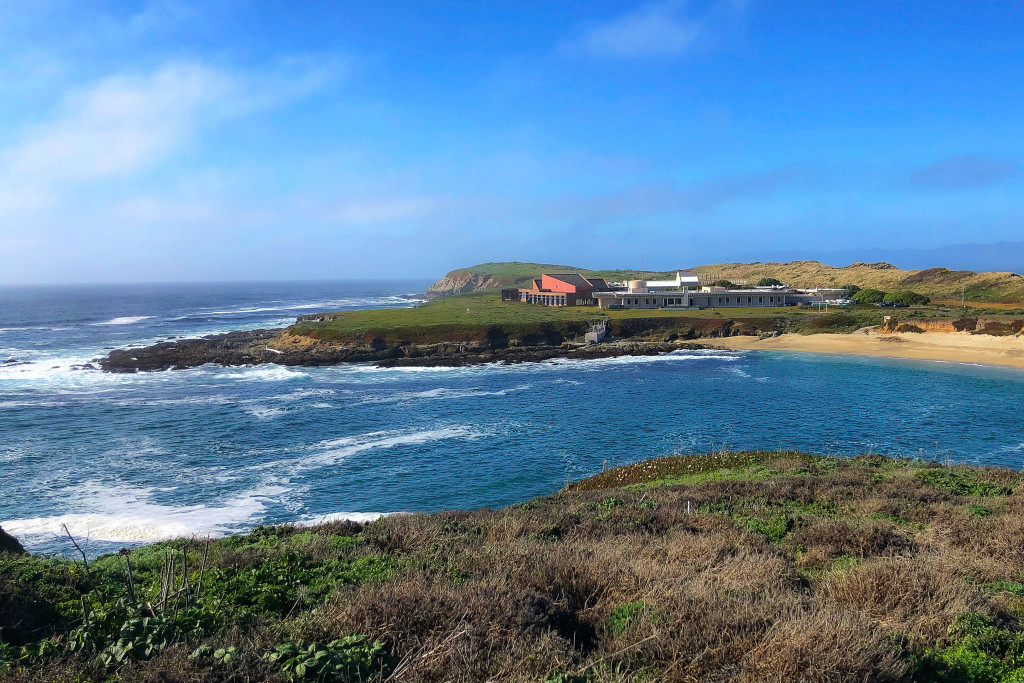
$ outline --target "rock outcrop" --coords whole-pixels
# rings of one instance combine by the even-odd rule
[[[22,555],[27,554],[24,548],[18,540],[13,536],[4,531],[2,527],[0,527],[0,554],[11,554]]]
[[[496,289],[502,286],[502,281],[496,276],[470,272],[471,271],[453,271],[430,286],[425,294],[426,298],[431,299],[489,289]]]

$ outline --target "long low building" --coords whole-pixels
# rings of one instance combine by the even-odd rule
[[[602,278],[587,278],[578,273],[544,274],[532,280],[532,287],[502,290],[502,300],[550,306],[598,306],[603,309],[637,308],[642,309],[679,309],[775,307],[821,302],[841,298],[843,289],[796,289],[780,285],[741,289],[731,289],[721,286],[707,285],[698,287],[698,276],[679,271],[674,279],[655,281],[634,280],[612,287]]]
[[[712,288],[719,291],[709,291],[669,290],[640,292],[620,291],[594,293],[598,306],[603,309],[622,308],[666,309],[764,307],[774,307],[790,305],[787,292],[775,289],[759,289],[729,290]]]

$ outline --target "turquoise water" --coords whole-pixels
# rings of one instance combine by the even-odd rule
[[[182,534],[228,533],[263,523],[343,517],[364,518],[378,513],[505,505],[554,491],[567,482],[615,465],[660,455],[725,448],[795,449],[843,455],[870,452],[1021,467],[1024,456],[1024,423],[1020,416],[1024,372],[955,364],[757,352],[679,352],[662,356],[448,369],[378,369],[363,365],[322,368],[213,368],[118,376],[70,367],[100,355],[106,347],[146,343],[169,337],[285,324],[304,311],[413,304],[399,295],[424,290],[426,282],[167,286],[135,289],[129,298],[118,288],[0,290],[0,472],[3,476],[0,524],[38,551],[63,552],[60,522],[89,541],[91,553]]]

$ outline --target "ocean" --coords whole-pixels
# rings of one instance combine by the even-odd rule
[[[337,282],[0,288],[0,524],[35,552],[68,553],[62,522],[93,554],[176,536],[232,533],[268,523],[373,518],[382,513],[504,506],[558,490],[565,483],[613,466],[661,455],[723,449],[795,449],[824,454],[851,455],[868,452],[1021,468],[1024,457],[1024,371],[959,364],[766,352],[681,351],[661,356],[460,368],[375,368],[366,364],[319,368],[205,366],[189,370],[118,376],[80,367],[111,349],[232,330],[284,326],[305,312],[413,305],[428,281]]]

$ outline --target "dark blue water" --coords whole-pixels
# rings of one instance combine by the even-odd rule
[[[89,539],[92,551],[182,534],[226,533],[261,523],[359,516],[371,513],[503,505],[552,492],[568,481],[613,465],[659,455],[724,448],[790,448],[837,455],[874,452],[1021,467],[1024,456],[1024,424],[1018,412],[1024,393],[1024,372],[952,364],[773,353],[681,352],[664,356],[450,369],[376,369],[365,365],[307,369],[212,367],[138,375],[112,375],[70,368],[100,355],[105,347],[147,343],[170,337],[285,324],[306,311],[412,304],[399,295],[424,290],[426,282],[338,283],[159,286],[152,287],[0,290],[0,362],[15,358],[28,364],[0,366],[0,525],[23,538],[34,550],[61,551],[60,522]]]

